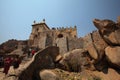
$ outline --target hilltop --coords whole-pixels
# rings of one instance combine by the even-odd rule
[[[64,28],[60,28],[56,29],[54,28],[50,29],[45,22],[45,20],[39,23],[34,22],[32,26],[32,31],[30,35],[30,37],[26,44],[21,44],[17,47],[17,51],[19,49],[20,53],[22,51],[24,52],[23,56],[22,61],[19,68],[16,70],[16,74],[13,75],[15,76],[9,76],[3,79],[5,80],[9,80],[11,77],[11,80],[119,80],[120,78],[120,50],[120,35],[119,37],[120,31],[120,18],[119,16],[117,22],[111,21],[113,20],[103,19],[105,20],[95,19],[94,18],[93,23],[97,29],[97,30],[81,38],[77,38],[77,27]],[[37,50],[34,56],[29,58],[27,56],[27,51],[29,48],[33,49],[37,49]],[[11,73],[8,74],[11,75]]]

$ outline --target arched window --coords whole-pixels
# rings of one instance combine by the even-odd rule
[[[63,34],[58,34],[58,38],[62,38],[63,36]]]

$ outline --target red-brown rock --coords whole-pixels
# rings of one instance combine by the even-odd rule
[[[95,59],[96,62],[100,60],[101,60],[104,55],[105,51],[104,50],[108,45],[107,44],[103,39],[98,31],[96,31],[92,32],[92,33],[87,35],[87,36],[84,37],[84,41],[85,45],[84,43],[85,46],[84,46],[88,51],[90,55],[93,59]]]
[[[112,47],[108,46],[105,50],[105,53],[107,58],[111,65],[112,64],[114,66],[115,66],[120,69],[120,46]]]
[[[119,25],[111,20],[103,20],[95,19],[93,22],[96,27],[100,32],[102,36],[107,43],[111,45],[120,45],[120,37],[119,36],[120,32],[119,28],[120,29],[118,26]]]

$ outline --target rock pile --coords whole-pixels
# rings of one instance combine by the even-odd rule
[[[93,22],[95,26],[98,30],[94,31],[93,32],[89,34],[84,37],[83,38],[84,42],[83,49],[76,49],[72,51],[65,54],[63,58],[60,62],[62,65],[63,63],[66,68],[66,70],[71,71],[80,72],[82,68],[93,70],[98,70],[103,71],[109,67],[113,67],[117,69],[120,69],[120,53],[119,55],[120,51],[120,25],[117,24],[120,24],[120,20],[117,21],[119,22],[115,22],[111,20],[106,19],[104,20],[94,19]]]
[[[119,59],[120,55],[119,52],[120,54],[120,25],[117,24],[120,24],[120,20],[119,19],[117,23],[116,21],[116,23],[111,20],[104,20],[94,19],[94,21],[93,22],[96,27],[99,31],[99,32],[106,44],[108,44],[104,50],[105,52],[105,56],[103,57],[106,57],[107,61],[113,66],[117,68],[120,68],[120,57]],[[100,46],[103,47],[105,46]]]

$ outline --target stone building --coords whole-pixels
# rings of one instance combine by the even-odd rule
[[[59,28],[54,28],[50,29],[45,22],[45,20],[41,21],[43,22],[37,23],[34,21],[34,23],[32,25],[32,31],[30,35],[29,40],[28,42],[29,46],[33,47],[37,47],[43,49],[48,46],[58,46],[60,49],[60,53],[62,54],[69,51],[74,49],[77,48],[81,48],[83,47],[82,42],[81,44],[80,42],[84,40],[78,38],[77,35],[77,30],[76,26],[68,28],[61,27]],[[78,43],[79,43],[80,43],[79,45]]]

